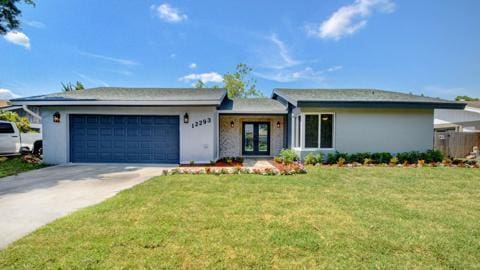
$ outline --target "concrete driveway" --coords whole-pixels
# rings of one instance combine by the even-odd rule
[[[40,227],[58,218],[66,215],[78,209],[98,203],[114,195],[120,191],[129,188],[154,176],[161,175],[162,170],[172,168],[165,166],[108,165],[66,165],[50,167],[20,174],[15,176],[0,178],[0,249]]]

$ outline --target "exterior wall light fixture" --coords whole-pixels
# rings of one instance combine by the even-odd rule
[[[53,122],[56,123],[60,123],[61,116],[59,112],[55,112],[53,115]]]

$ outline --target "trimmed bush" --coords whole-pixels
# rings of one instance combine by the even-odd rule
[[[299,160],[299,158],[295,151],[291,149],[282,149],[278,157],[275,158],[275,161],[279,163],[288,164],[290,164],[294,162]]]
[[[381,152],[377,153],[373,153],[371,156],[372,163],[377,164],[388,164],[392,158],[394,156],[390,153],[386,152]]]
[[[347,162],[351,163],[355,162],[360,163],[365,163],[363,162],[367,159],[371,160],[372,158],[372,157],[371,153],[366,152],[364,153],[355,153],[348,156],[348,158],[344,158],[348,161]]]
[[[304,164],[309,165],[315,165],[323,162],[323,154],[321,153],[310,153],[306,155],[304,159]]]
[[[350,157],[348,153],[344,153],[337,152],[333,153],[329,153],[327,157],[327,163],[330,164],[336,164],[339,159],[341,158],[345,161],[343,162],[350,162]],[[363,162],[363,161],[364,160],[360,161]]]
[[[327,164],[337,164],[340,158],[344,160],[345,163],[360,163],[365,164],[367,160],[367,164],[391,164],[392,159],[395,158],[396,163],[400,163],[417,164],[419,160],[424,160],[426,164],[434,162],[443,162],[444,157],[441,151],[437,150],[429,150],[425,152],[414,151],[398,153],[395,156],[390,153],[386,152],[381,152],[373,153],[363,152],[350,154],[337,152],[328,154],[327,159]]]
[[[421,157],[423,161],[424,159],[426,163],[436,162],[440,162],[442,161],[444,157],[442,152],[438,150],[429,150],[424,153],[423,152]]]

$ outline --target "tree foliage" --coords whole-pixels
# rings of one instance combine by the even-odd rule
[[[15,123],[20,131],[20,132],[25,133],[31,131],[30,123],[27,117],[20,117],[16,112],[8,111],[1,111],[0,114],[0,120],[2,120]]]
[[[200,88],[205,88],[205,84],[202,80],[198,80],[195,84],[195,88],[202,89]]]
[[[74,86],[72,83],[66,83],[68,84],[61,83],[62,85],[62,90],[65,92],[76,91],[80,90],[84,90],[85,88],[83,84],[81,82],[77,81]]]
[[[33,0],[0,0],[0,35],[3,35],[10,31],[18,30],[20,26],[20,22],[17,18],[21,16],[21,10],[16,6],[21,2],[34,6],[35,4]]]
[[[467,96],[458,96],[454,99],[457,101],[480,101],[480,99],[478,98],[474,98]]]
[[[256,89],[256,79],[251,77],[252,68],[249,67],[245,64],[241,63],[236,66],[236,71],[233,73],[226,73],[223,77],[224,88],[227,90],[228,96],[230,98],[235,98],[239,97],[242,98],[255,97],[262,96],[262,93]]]

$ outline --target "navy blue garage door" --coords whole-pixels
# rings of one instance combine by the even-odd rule
[[[179,163],[179,116],[143,116],[95,115],[70,115],[70,158],[71,162],[85,162],[126,163]]]

